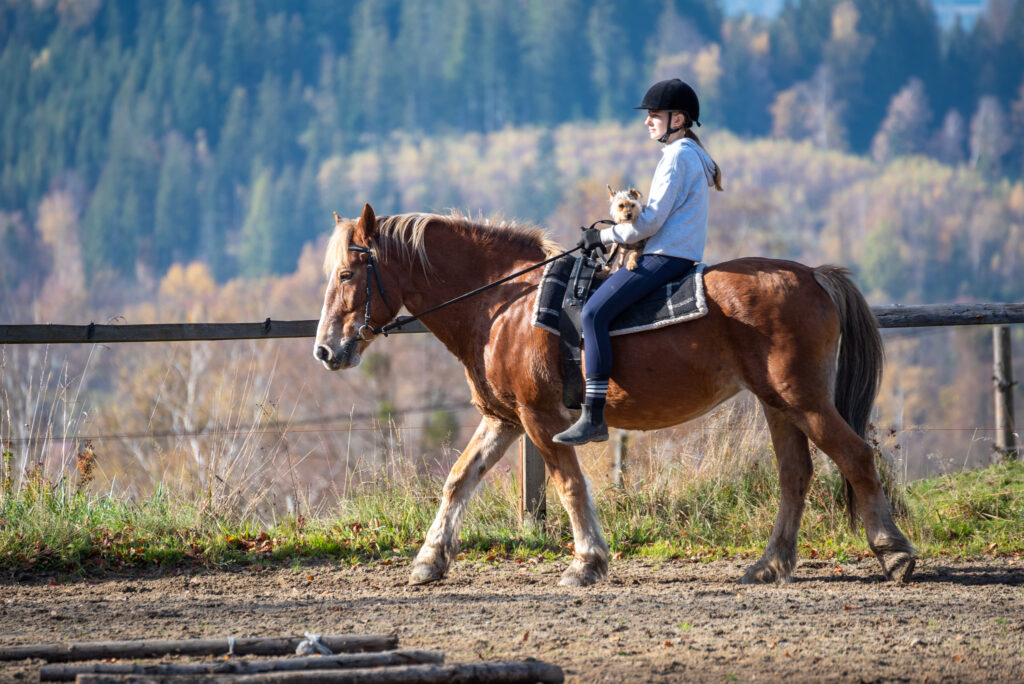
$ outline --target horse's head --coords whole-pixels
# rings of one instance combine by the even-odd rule
[[[372,250],[377,229],[377,219],[371,206],[367,203],[360,218],[355,221],[340,218],[335,213],[336,225],[325,257],[325,271],[328,281],[313,354],[329,371],[356,367],[361,362],[361,354],[374,338],[373,328],[385,324],[396,316],[397,310],[392,310],[385,293],[380,266]],[[397,293],[393,293],[389,296],[394,299]]]

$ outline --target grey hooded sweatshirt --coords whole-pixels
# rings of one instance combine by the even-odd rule
[[[681,138],[665,146],[662,157],[654,173],[647,205],[632,223],[623,223],[600,230],[602,242],[607,245],[615,243],[632,244],[649,237],[644,254],[658,254],[689,259],[696,262],[702,262],[707,236],[709,186],[713,185],[716,165],[700,145],[690,138]]]

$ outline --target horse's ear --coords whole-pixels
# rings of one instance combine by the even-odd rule
[[[336,226],[342,222],[342,220],[338,213],[335,210],[333,213],[335,220],[335,224]]]
[[[368,242],[375,236],[377,228],[377,220],[374,211],[370,205],[366,202],[361,216],[357,223],[354,236],[357,242],[363,246],[368,246]]]
[[[610,185],[606,185],[609,195],[609,197],[614,197],[615,193],[611,187]]]

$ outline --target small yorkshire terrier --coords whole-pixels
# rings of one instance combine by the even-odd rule
[[[615,191],[610,186],[607,186],[610,198],[610,214],[613,221],[617,224],[632,222],[642,211],[642,193],[633,187],[628,190]],[[609,259],[613,273],[624,265],[629,270],[635,271],[638,265],[638,260],[647,241],[643,240],[630,245],[616,245]]]

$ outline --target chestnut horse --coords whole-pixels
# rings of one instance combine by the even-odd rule
[[[781,503],[765,553],[742,577],[741,582],[788,582],[796,562],[798,531],[812,470],[808,438],[835,462],[846,481],[851,520],[859,512],[871,548],[888,578],[905,583],[913,573],[916,551],[896,525],[876,471],[872,450],[863,438],[881,375],[882,348],[874,317],[860,292],[840,267],[811,268],[794,262],[748,257],[708,267],[704,274],[709,313],[701,319],[613,339],[614,361],[605,416],[611,426],[635,430],[659,429],[697,418],[743,389],[752,391],[760,401],[770,428],[781,486]],[[607,576],[608,551],[575,449],[551,441],[573,421],[563,404],[559,341],[555,335],[530,324],[541,273],[538,269],[423,317],[422,322],[464,365],[474,405],[483,416],[477,430],[446,478],[439,510],[411,569],[411,585],[443,579],[457,551],[460,525],[473,489],[524,431],[538,448],[572,524],[575,553],[559,584],[585,586]],[[401,306],[415,314],[561,252],[540,229],[482,223],[455,216],[409,214],[378,219],[368,204],[358,220],[338,219],[324,261],[328,281],[313,354],[330,370],[355,367],[375,337],[372,331],[395,318]]]

